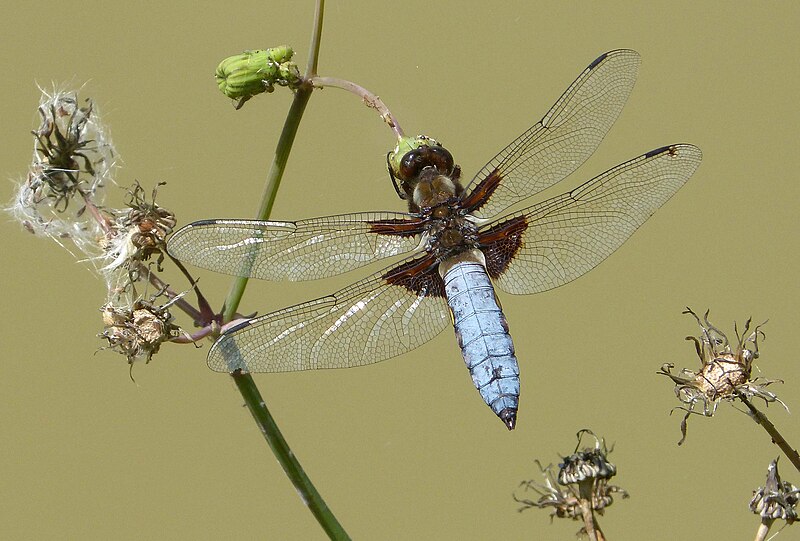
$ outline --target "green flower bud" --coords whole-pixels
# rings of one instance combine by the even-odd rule
[[[277,67],[270,61],[268,51],[263,50],[245,51],[246,52],[226,58],[218,66],[215,73],[215,77],[220,90],[228,97],[234,99],[248,99],[257,94],[267,91],[277,76]]]
[[[251,50],[225,59],[218,66],[215,75],[220,90],[227,96],[238,101],[237,109],[253,96],[265,92],[273,92],[275,84],[295,88],[302,82],[298,67],[290,60],[294,53],[290,46],[280,46],[264,50]]]
[[[294,53],[293,49],[289,46],[279,46],[277,47],[271,48],[267,51],[271,59],[275,62],[279,64],[290,61]]]

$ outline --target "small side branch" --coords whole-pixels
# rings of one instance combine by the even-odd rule
[[[384,121],[393,131],[398,139],[404,137],[404,133],[397,120],[382,100],[376,95],[357,84],[346,80],[330,77],[325,77],[313,76],[310,81],[314,88],[323,88],[327,86],[339,88],[355,94],[361,98],[366,106],[376,110]]]

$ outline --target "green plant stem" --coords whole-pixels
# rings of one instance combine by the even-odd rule
[[[231,375],[246,404],[263,435],[284,470],[303,500],[331,540],[351,540],[337,520],[305,473],[286,442],[263,400],[250,375],[236,370]]]
[[[324,13],[324,0],[317,0],[315,10],[314,20],[315,24],[312,35],[309,51],[309,55],[305,77],[308,80],[317,75],[319,54],[321,41],[323,17]]]
[[[306,82],[296,89],[293,101],[289,111],[277,145],[274,157],[267,176],[267,181],[256,219],[265,220],[269,218],[294,140],[304,111],[313,90],[313,85],[309,82],[316,74],[321,40],[322,26],[324,11],[324,0],[317,0],[314,18],[314,26],[309,51],[309,56],[305,78]],[[237,277],[234,282],[223,307],[223,323],[232,320],[237,310],[248,281],[247,277]]]
[[[305,108],[313,90],[310,85],[302,85],[296,92],[276,148],[275,154],[267,177],[267,181],[256,219],[265,220],[269,218],[294,140]],[[248,282],[248,277],[236,277],[226,299],[223,311],[223,324],[233,319]]]
[[[284,470],[303,500],[329,537],[334,540],[349,540],[349,537],[313,485],[281,433],[257,387],[251,375],[237,370],[231,375],[248,408],[267,442]],[[257,219],[265,220],[269,218],[294,140],[304,111],[314,87],[308,82],[297,89],[281,133],[267,178],[267,182],[257,215]],[[319,52],[324,8],[324,0],[317,0],[314,29],[312,35],[306,79],[310,80],[315,74]],[[223,308],[223,323],[231,320],[235,315],[248,281],[246,277],[235,278]]]

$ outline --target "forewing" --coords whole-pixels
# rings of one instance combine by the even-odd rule
[[[699,148],[684,143],[654,150],[615,167],[571,191],[510,215],[498,224],[491,224],[478,231],[487,261],[487,268],[496,285],[508,293],[525,294],[541,292],[560,286],[584,274],[596,266],[623,244],[632,234],[690,178],[700,164],[702,155]]]
[[[486,164],[471,182],[467,188],[475,204],[471,214],[481,217],[492,217],[516,202],[537,193],[563,179],[583,163],[595,150],[619,115],[634,85],[640,62],[639,53],[623,49],[605,53],[589,65],[570,86],[541,120],[520,136]]]
[[[450,320],[449,309],[443,294],[443,287],[433,260],[426,255],[388,268],[329,296],[307,302],[256,318],[227,331],[215,343],[209,352],[208,363],[213,370],[225,372],[241,369],[251,372],[278,372],[359,366],[378,362],[407,352],[427,342],[447,327]]]
[[[422,229],[420,218],[403,213],[377,212],[331,216],[291,222],[244,220],[204,220],[187,225],[172,235],[168,243],[168,252],[182,261],[220,273],[270,280],[312,280],[340,274],[366,265],[384,258],[404,253],[417,247]]]

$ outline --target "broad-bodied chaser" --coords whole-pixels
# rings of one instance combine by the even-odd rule
[[[493,286],[511,294],[531,294],[553,289],[585,274],[611,254],[691,177],[701,162],[701,151],[693,145],[677,144],[658,148],[612,168],[571,191],[511,213],[504,213],[509,207],[567,177],[592,154],[622,110],[634,84],[641,58],[634,50],[617,50],[601,55],[582,72],[544,117],[488,162],[466,187],[450,153],[434,140],[422,136],[402,140],[388,158],[390,172],[399,195],[408,201],[409,212],[365,212],[297,221],[205,220],[190,224],[174,234],[167,247],[173,256],[213,271],[270,280],[314,280],[339,274],[409,251],[411,256],[331,295],[254,318],[226,330],[209,350],[208,365],[218,371],[276,372],[361,366],[403,354],[431,340],[452,322],[464,360],[483,399],[510,430],[516,425],[519,391],[519,370],[512,341]]]

